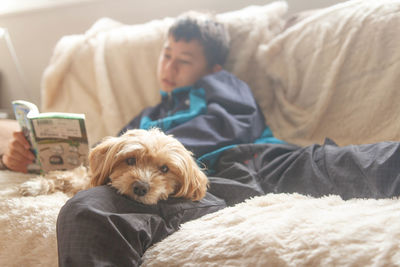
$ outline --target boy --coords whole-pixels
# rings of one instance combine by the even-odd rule
[[[210,177],[210,189],[205,198],[198,202],[194,202],[177,199],[169,199],[152,206],[142,205],[117,194],[111,187],[103,186],[80,192],[65,204],[60,212],[57,224],[57,235],[60,266],[134,266],[140,263],[141,257],[147,248],[177,230],[180,224],[241,201],[249,197],[274,192],[296,192],[318,196],[329,194],[338,194],[344,198],[359,197],[388,197],[400,194],[399,158],[400,148],[399,143],[383,143],[353,147],[338,147],[329,140],[323,146],[315,145],[304,148],[286,144],[275,145],[251,144],[261,133],[265,127],[262,116],[247,86],[230,74],[221,70],[227,54],[227,36],[222,26],[214,21],[202,18],[183,17],[175,22],[171,28],[159,60],[158,77],[162,86],[163,101],[155,107],[146,109],[129,123],[121,132],[131,128],[148,128],[156,126],[177,138],[201,160],[212,162],[216,152],[230,147],[229,153],[223,153],[215,166],[215,177]]]
[[[171,26],[158,63],[158,76],[161,86],[162,102],[156,106],[146,109],[121,130],[120,134],[131,128],[148,128],[157,127],[176,138],[199,159],[212,161],[216,150],[220,151],[233,145],[241,143],[252,143],[265,129],[264,119],[247,85],[222,69],[229,50],[229,36],[222,25],[205,16],[195,14],[181,17]],[[220,209],[226,206],[224,201],[208,193],[199,203],[180,199],[169,199],[154,206],[147,206],[137,203],[118,194],[109,186],[101,186],[79,193],[67,202],[60,212],[57,225],[59,266],[134,266],[140,263],[141,256],[148,247],[177,230],[181,223]]]
[[[209,153],[240,143],[251,143],[261,134],[265,127],[263,116],[258,107],[248,86],[237,78],[222,69],[229,50],[229,37],[221,24],[198,14],[191,17],[178,19],[176,23],[169,29],[168,36],[160,56],[158,64],[158,78],[161,85],[162,102],[155,107],[145,109],[142,113],[131,121],[119,134],[129,129],[139,128],[146,129],[157,127],[181,141],[185,147],[194,153],[195,157],[203,161],[212,159]]]
[[[157,127],[165,132],[174,136],[183,143],[185,147],[193,152],[196,158],[202,157],[201,160],[213,160],[207,154],[218,149],[241,143],[251,143],[258,137],[265,128],[264,119],[247,85],[232,75],[222,70],[222,66],[225,62],[229,51],[229,37],[223,26],[200,14],[189,14],[186,18],[178,20],[169,30],[167,39],[159,58],[157,76],[161,86],[162,101],[159,105],[146,109],[118,133],[121,134],[128,129]],[[4,164],[11,170],[26,172],[26,165],[34,159],[33,155],[29,150],[29,145],[20,132],[14,134],[15,137],[8,150],[3,157]]]

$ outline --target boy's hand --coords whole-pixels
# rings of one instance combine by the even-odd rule
[[[13,132],[13,137],[9,143],[7,148],[4,154],[2,159],[5,166],[9,169],[14,171],[26,173],[28,164],[32,163],[35,158],[34,154],[30,150],[30,145],[21,131]]]

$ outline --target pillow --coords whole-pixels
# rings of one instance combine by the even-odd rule
[[[136,25],[125,25],[109,19],[102,19],[95,23],[85,34],[63,37],[56,46],[52,59],[44,74],[42,81],[42,111],[56,111],[85,113],[87,120],[86,124],[90,143],[96,143],[103,137],[107,135],[115,135],[127,122],[141,111],[144,107],[156,104],[159,100],[159,85],[156,78],[156,70],[158,58],[163,44],[165,35],[173,19],[167,18]],[[279,1],[263,6],[252,6],[240,10],[216,15],[217,19],[225,24],[231,36],[231,50],[225,67],[252,85],[256,82],[251,75],[256,66],[255,53],[260,42],[266,43],[278,34],[286,21],[283,17],[287,10],[287,3]]]
[[[368,143],[386,140],[400,140],[400,134],[400,93],[399,89],[400,79],[400,36],[398,32],[400,25],[400,2],[396,0],[373,1],[369,0],[356,0],[338,4],[331,7],[315,11],[309,16],[286,30],[271,42],[259,47],[257,57],[265,87],[263,91],[264,97],[272,99],[268,104],[261,102],[267,122],[276,136],[286,141],[300,145],[307,145],[313,143],[322,143],[325,137],[330,137],[341,145]]]
[[[181,225],[178,231],[155,244],[147,250],[142,258],[143,262],[141,266],[232,266],[373,266],[378,264],[382,266],[397,266],[400,259],[398,240],[400,229],[398,222],[400,205],[399,199],[353,199],[345,201],[338,196],[328,196],[320,198],[313,198],[297,194],[268,194],[264,196],[255,197],[238,204],[204,216],[198,219],[187,222]]]

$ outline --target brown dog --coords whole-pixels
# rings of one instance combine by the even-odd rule
[[[21,195],[35,195],[51,193],[61,191],[71,195],[81,190],[96,186],[108,184],[117,189],[119,193],[126,195],[139,202],[146,204],[156,204],[159,200],[166,199],[170,196],[173,197],[190,199],[194,201],[199,200],[205,196],[209,180],[196,163],[191,154],[177,139],[163,133],[157,129],[149,130],[131,130],[118,137],[107,137],[89,153],[89,176],[83,166],[72,171],[56,171],[30,180],[21,185],[20,189]]]

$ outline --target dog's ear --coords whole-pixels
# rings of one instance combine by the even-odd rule
[[[91,150],[89,154],[89,165],[91,176],[91,180],[90,182],[91,186],[97,186],[106,184],[112,169],[113,159],[115,155],[111,155],[112,153],[112,148],[115,142],[113,137],[105,137],[103,141]]]
[[[186,197],[192,199],[190,200],[196,201],[201,199],[205,196],[208,186],[208,179],[206,175],[205,175],[203,171],[201,171],[199,167],[195,161],[193,161],[194,166],[193,166],[192,170],[193,176],[192,174],[192,179],[188,179],[190,180],[189,185],[188,195]]]
[[[183,159],[180,169],[181,175],[179,178],[178,185],[175,192],[174,197],[181,197],[195,201],[202,199],[205,195],[207,190],[208,184],[208,178],[203,172],[197,164],[189,152],[185,150],[185,153],[180,153],[180,155]]]

